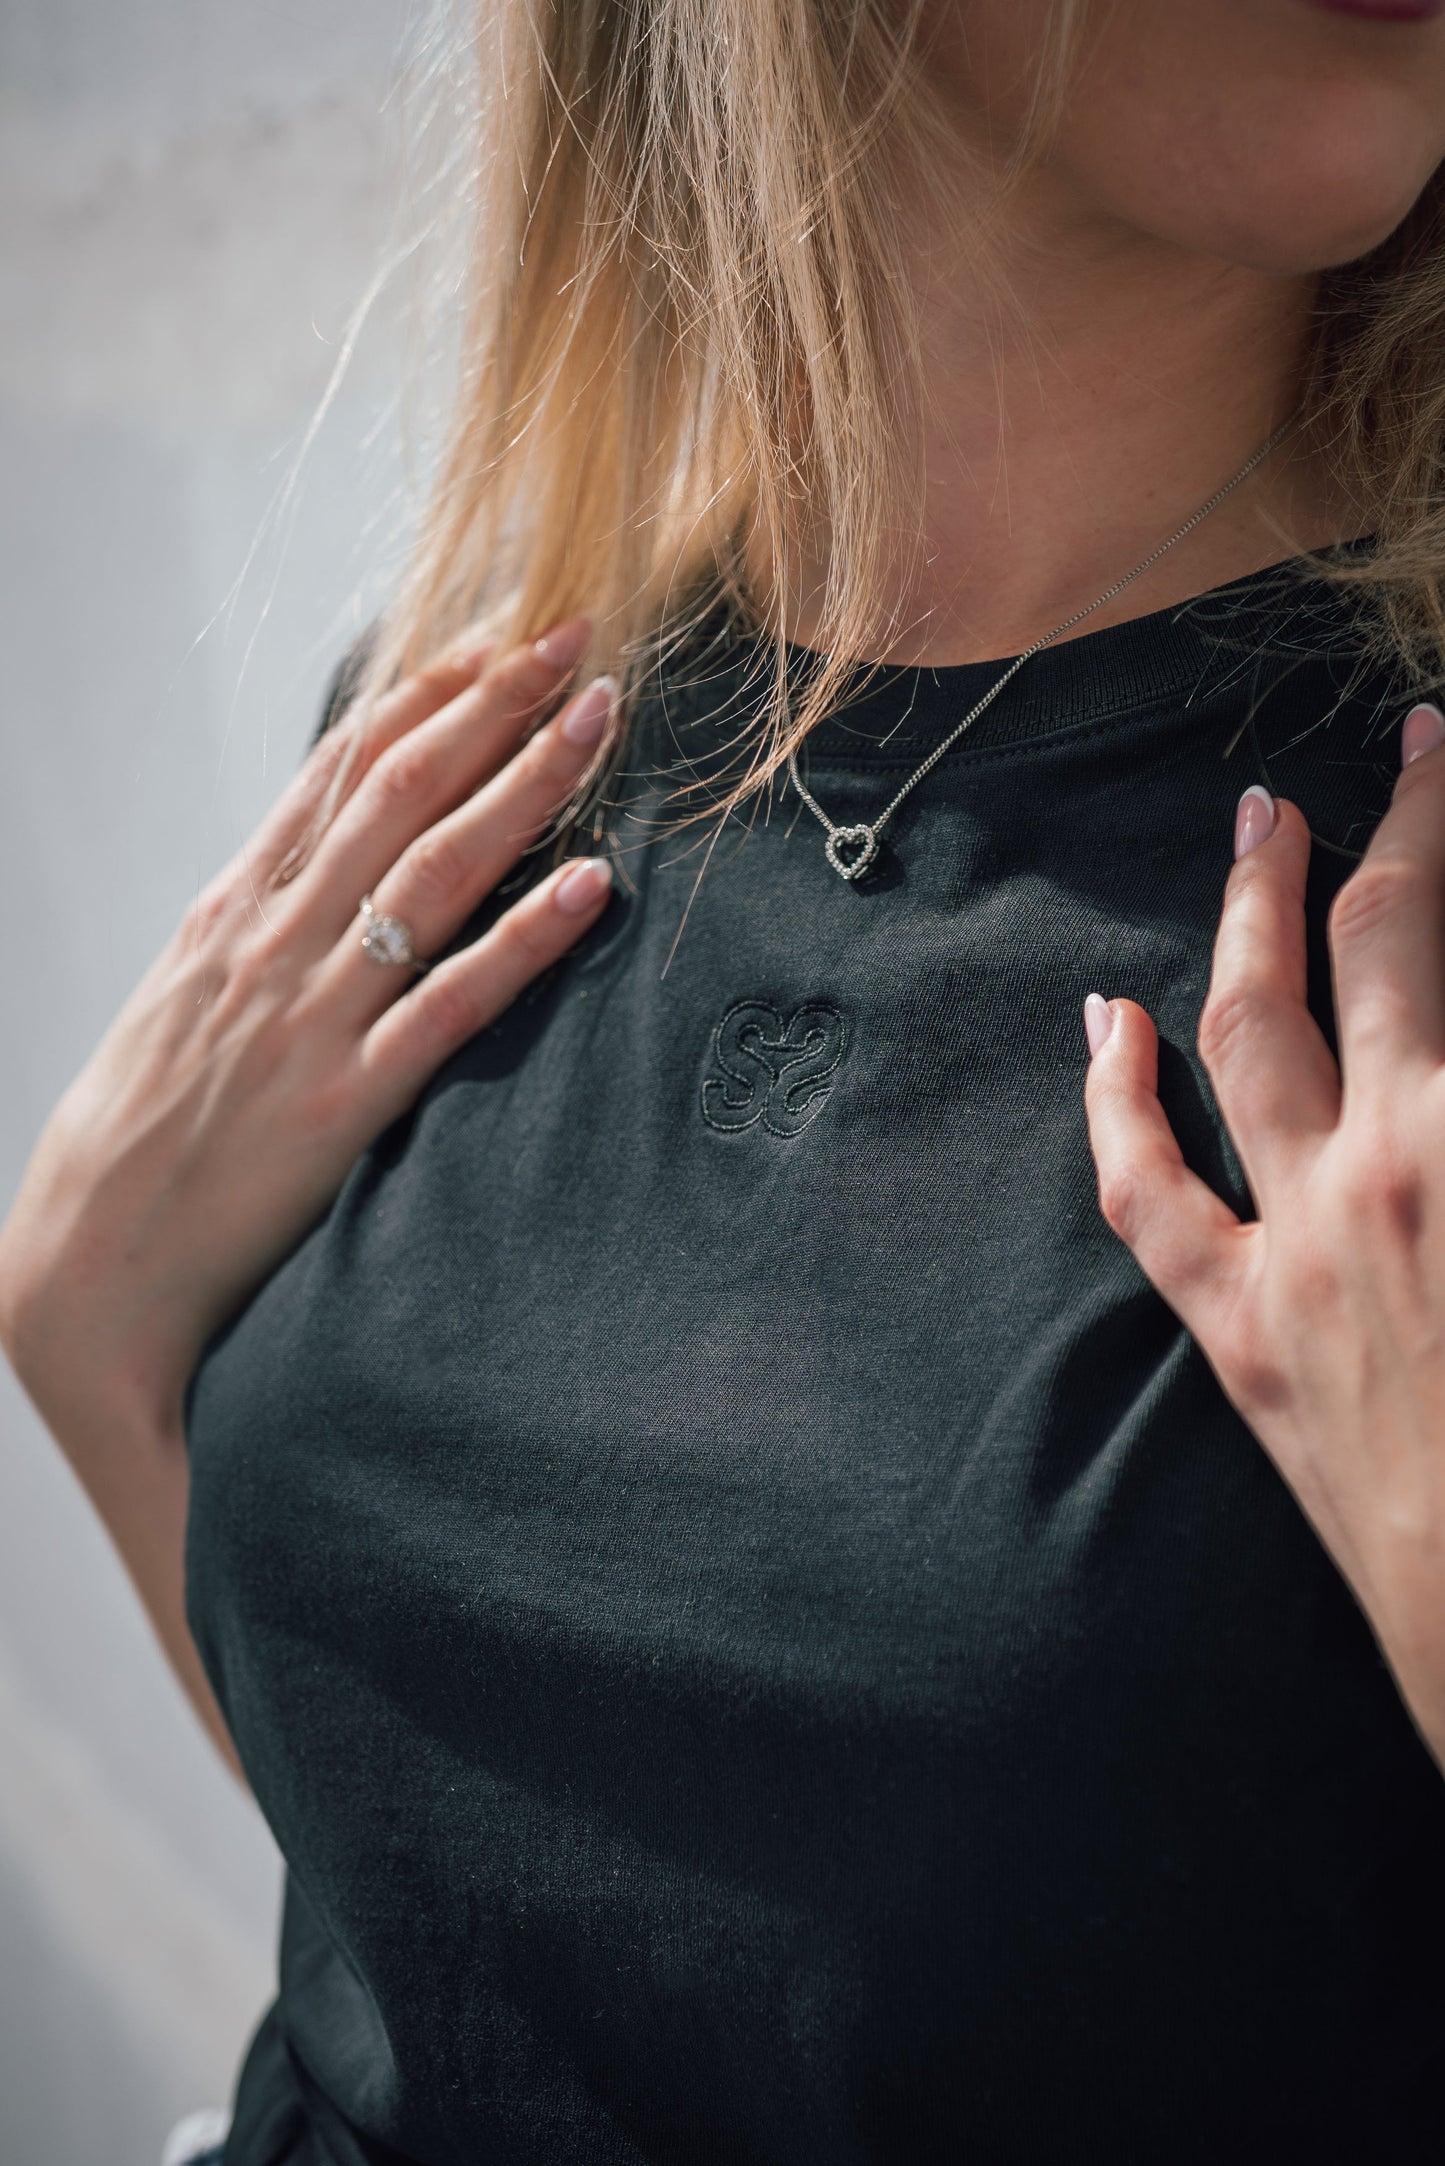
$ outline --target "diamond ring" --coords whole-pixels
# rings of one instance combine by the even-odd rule
[[[405,921],[393,915],[376,912],[370,894],[361,897],[359,908],[364,924],[361,940],[362,949],[372,961],[383,965],[407,967],[419,972],[431,967],[416,955],[410,930]]]

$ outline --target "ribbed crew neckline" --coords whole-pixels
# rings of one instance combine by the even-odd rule
[[[1337,650],[1352,630],[1352,616],[1338,589],[1321,577],[1308,559],[1290,558],[1174,605],[1049,646],[1032,656],[947,755],[1041,738],[1081,724],[1206,699],[1236,684],[1265,646],[1303,655]],[[1009,668],[1011,658],[955,665],[878,665],[862,691],[815,728],[806,740],[812,757],[882,762],[926,755]],[[787,641],[788,672],[799,689],[823,659],[817,649]],[[1363,545],[1351,542],[1336,555]]]

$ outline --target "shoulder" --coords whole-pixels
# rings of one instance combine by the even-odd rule
[[[377,633],[378,620],[372,620],[343,653],[333,669],[321,702],[319,716],[310,740],[312,746],[341,719],[354,697]]]

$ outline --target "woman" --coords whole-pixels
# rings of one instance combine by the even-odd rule
[[[1445,23],[1436,0],[1127,0],[1088,13],[1020,0],[833,8],[822,0],[681,0],[537,11],[485,11],[490,178],[456,422],[411,569],[298,779],[161,957],[47,1127],[0,1247],[6,1348],[105,1518],[198,1709],[249,1780],[289,1863],[279,1993],[243,2068],[226,2166],[313,2162],[1438,2159],[1445,2137],[1445,1153],[1445,716],[1415,696],[1440,676],[1445,518]],[[538,851],[560,811],[592,855]]]

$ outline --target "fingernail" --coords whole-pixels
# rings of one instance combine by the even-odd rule
[[[560,735],[573,746],[583,748],[595,746],[604,734],[618,689],[616,680],[609,674],[594,679],[569,707],[559,725]]]
[[[448,658],[453,666],[461,670],[479,671],[495,650],[497,642],[494,635],[485,634],[478,628],[473,628],[459,636],[454,648]]]
[[[559,882],[555,891],[556,906],[566,914],[581,914],[590,909],[611,886],[612,880],[610,864],[606,858],[587,858],[579,861],[571,867]]]
[[[1422,702],[1413,707],[1403,723],[1401,739],[1401,762],[1402,770],[1422,755],[1435,749],[1445,742],[1445,714],[1434,703]]]
[[[1083,1010],[1085,1031],[1091,1058],[1098,1053],[1111,1034],[1114,1022],[1113,1012],[1107,1000],[1096,992],[1092,992],[1086,996]]]
[[[580,615],[564,621],[534,641],[534,650],[547,665],[561,673],[575,667],[591,638],[593,626],[589,617]]]
[[[1237,861],[1269,837],[1276,825],[1276,808],[1271,794],[1258,784],[1252,784],[1243,792],[1237,808],[1234,839],[1234,854]]]

